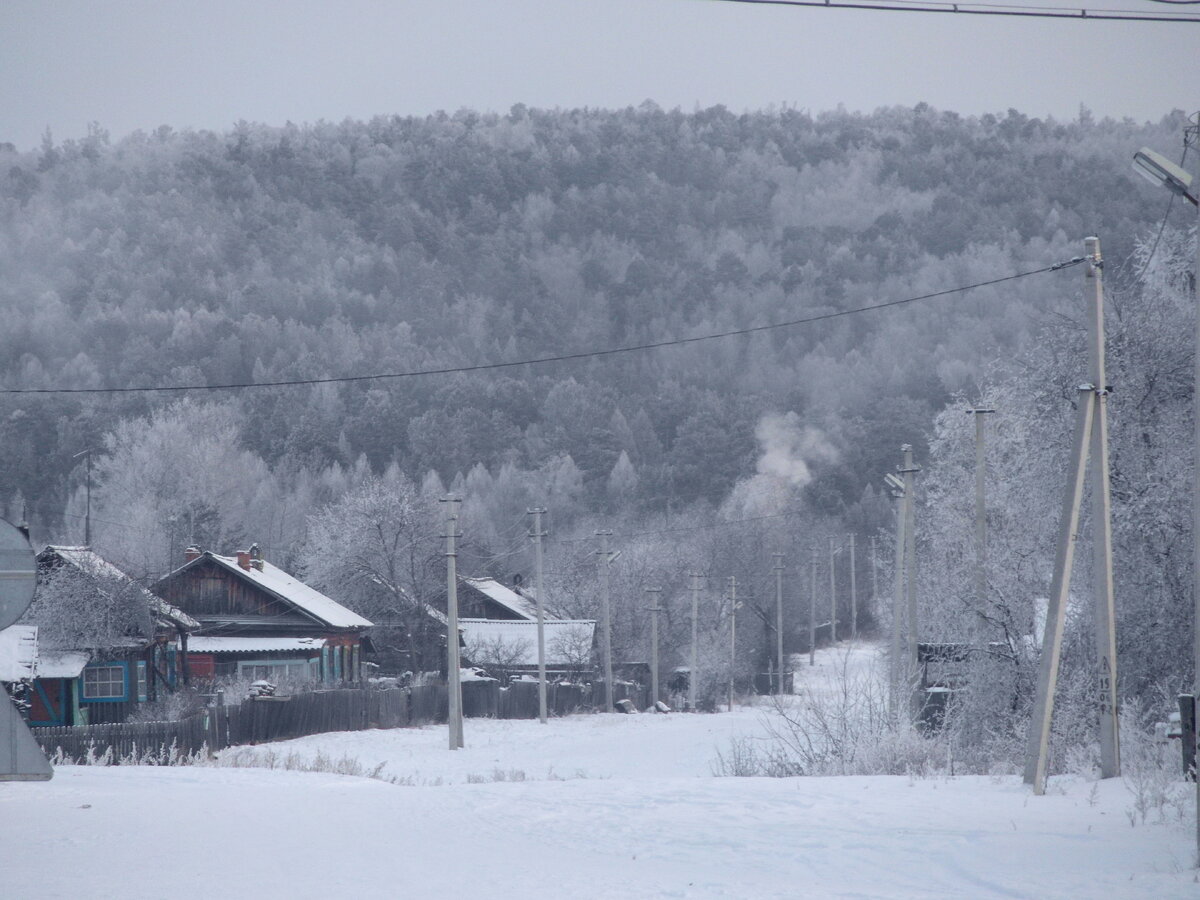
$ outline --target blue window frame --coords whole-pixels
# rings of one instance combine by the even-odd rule
[[[113,662],[86,666],[81,675],[81,702],[122,702],[129,700],[129,677],[128,664],[124,662]]]

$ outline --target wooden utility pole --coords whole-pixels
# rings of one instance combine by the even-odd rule
[[[463,729],[458,612],[455,540],[462,535],[458,531],[459,509],[462,499],[448,496],[440,501],[448,504],[448,512],[446,520],[447,560],[447,662],[449,749],[454,750],[464,747]]]
[[[696,712],[698,669],[698,623],[700,584],[701,575],[694,572],[691,576],[691,643],[689,665],[688,688],[688,704],[691,711]]]
[[[544,617],[544,596],[542,538],[546,535],[541,526],[541,517],[545,512],[545,508],[533,508],[526,512],[534,517],[533,529],[529,536],[533,539],[535,554],[535,574],[537,638],[539,720],[541,724],[547,724],[547,684],[545,658]]]
[[[650,595],[650,606],[646,607],[652,614],[651,627],[651,705],[655,706],[661,698],[659,676],[659,614],[662,610],[660,601],[662,589],[656,587],[646,588],[646,593]]]
[[[612,656],[611,645],[610,565],[615,557],[609,551],[608,539],[613,534],[610,530],[600,530],[595,533],[600,537],[601,545],[598,555],[600,566],[602,597],[601,649],[603,660],[605,691],[605,712],[611,713],[614,709]]]
[[[776,577],[776,679],[775,691],[777,695],[785,692],[783,644],[783,629],[782,574],[783,568],[782,561],[783,553],[774,553],[775,564],[774,569]]]
[[[1095,632],[1099,668],[1098,693],[1102,778],[1120,775],[1116,688],[1117,675],[1115,646],[1109,468],[1108,464],[1102,260],[1098,238],[1085,239],[1085,297],[1088,308],[1090,383],[1078,386],[1077,417],[1068,482],[1061,513],[1057,552],[1047,612],[1035,706],[1029,732],[1024,779],[1038,795],[1044,793],[1048,762],[1048,746],[1079,517],[1091,446],[1094,548]]]

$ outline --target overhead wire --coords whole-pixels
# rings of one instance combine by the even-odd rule
[[[706,2],[789,7],[948,14],[1099,21],[1121,21],[1167,23],[1200,23],[1200,14],[1179,14],[1171,15],[1128,9],[1104,9],[1050,6],[1046,7],[1001,4],[940,2],[936,0],[881,0],[874,2],[847,0],[706,0]],[[1191,5],[1180,0],[1160,0],[1175,5]]]
[[[161,393],[199,391],[239,390],[356,383],[440,375],[470,373],[605,357],[792,328],[952,295],[1059,270],[1083,262],[1083,257],[1076,257],[1052,265],[911,297],[813,315],[785,321],[701,335],[510,361],[414,370],[399,372],[260,382],[242,382],[213,385],[135,386],[100,388],[0,388],[0,395],[101,394]]]

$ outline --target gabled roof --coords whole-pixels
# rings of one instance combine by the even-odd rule
[[[208,560],[299,610],[327,627],[356,629],[373,627],[373,623],[265,560],[255,560],[250,569],[241,568],[236,557],[222,556],[206,551],[202,555],[166,576],[166,579]]]
[[[109,579],[132,587],[136,594],[146,602],[151,612],[160,623],[188,630],[198,630],[201,626],[200,622],[164,600],[156,594],[138,583],[130,576],[86,546],[70,546],[48,545],[38,555],[38,561],[45,563],[53,556],[72,566],[84,574],[96,579]]]
[[[536,620],[536,601],[529,598],[504,585],[494,578],[462,578],[463,582],[483,594],[491,600],[524,619],[532,621]]]

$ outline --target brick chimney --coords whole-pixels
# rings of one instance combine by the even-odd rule
[[[237,562],[238,566],[244,570],[249,571],[251,567],[251,556],[249,551],[245,550],[239,550],[236,554]]]
[[[202,551],[198,548],[194,546],[189,546],[185,551],[185,562],[190,562],[198,558],[202,555]]]

